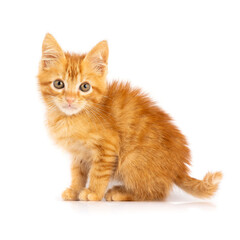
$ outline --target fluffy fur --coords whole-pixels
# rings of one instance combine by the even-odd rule
[[[131,87],[129,83],[122,83],[114,82],[108,84],[106,80],[108,60],[108,46],[106,41],[99,42],[88,54],[78,55],[63,52],[61,48],[51,34],[47,34],[43,42],[41,59],[38,76],[40,89],[47,108],[47,124],[51,135],[57,143],[72,154],[72,164],[71,168],[72,178],[71,186],[62,193],[63,200],[85,200],[96,201],[101,200],[105,196],[106,200],[111,201],[142,200],[162,200],[166,198],[173,185],[177,185],[187,192],[197,197],[204,198],[211,197],[216,191],[222,175],[220,172],[212,173],[207,173],[203,180],[198,180],[189,176],[190,154],[186,139],[172,122],[170,117],[151,101],[141,90]],[[117,179],[122,184],[112,188],[105,194],[110,179]],[[90,83],[91,89],[87,92],[79,91],[79,85],[84,82]],[[64,81],[64,89],[55,89],[53,83],[57,79]],[[86,189],[86,183],[89,176],[89,185]]]

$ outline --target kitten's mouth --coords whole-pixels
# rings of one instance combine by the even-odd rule
[[[83,109],[84,105],[83,106],[67,105],[68,104],[64,105],[66,104],[59,106],[60,110],[66,114],[67,115],[73,115],[78,113]]]
[[[68,106],[64,106],[61,108],[68,109],[74,109],[72,110],[76,109],[77,109],[77,108],[71,105],[66,105]]]
[[[71,115],[78,114],[83,108],[84,110],[84,108],[86,104],[86,102],[82,101],[84,102],[70,104],[63,102],[62,103],[58,102],[55,103],[59,110],[67,115]]]
[[[70,115],[77,114],[81,109],[82,108],[78,108],[73,106],[62,106],[61,109],[61,111],[65,113],[66,115]]]

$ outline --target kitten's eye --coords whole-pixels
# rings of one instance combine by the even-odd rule
[[[90,84],[85,82],[86,83],[82,83],[79,88],[81,91],[86,92],[90,90]]]
[[[53,84],[55,88],[60,89],[64,88],[64,82],[61,80],[58,79],[54,81]]]

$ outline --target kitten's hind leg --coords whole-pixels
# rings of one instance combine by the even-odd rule
[[[114,186],[113,188],[109,189],[105,195],[105,199],[108,201],[133,201],[135,200],[134,195],[126,190],[124,186]]]

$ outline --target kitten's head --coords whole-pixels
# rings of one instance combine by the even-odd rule
[[[49,108],[50,109],[60,110],[63,114],[71,115],[79,113],[84,109],[100,102],[106,91],[106,81],[108,57],[108,46],[106,40],[99,43],[88,53],[83,55],[73,54],[63,52],[60,46],[51,34],[47,34],[43,42],[42,49],[42,56],[39,68],[39,72],[38,76],[40,89],[44,100]]]

